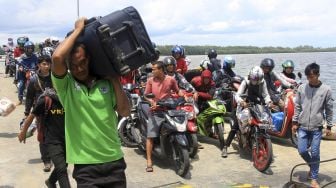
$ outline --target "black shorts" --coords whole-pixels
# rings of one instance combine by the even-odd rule
[[[77,188],[95,188],[106,187],[123,188],[127,187],[125,174],[126,164],[123,158],[116,161],[109,162],[105,163],[95,164],[74,164],[73,177],[77,183]]]

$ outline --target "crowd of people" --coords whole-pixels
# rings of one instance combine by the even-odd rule
[[[74,31],[60,43],[58,39],[52,38],[47,39],[37,47],[26,37],[18,37],[17,42],[17,47],[14,47],[13,39],[9,39],[6,48],[8,56],[6,63],[6,75],[14,78],[14,82],[18,87],[18,105],[25,103],[24,116],[20,134],[18,136],[20,142],[25,142],[29,128],[35,119],[40,146],[41,158],[44,163],[44,171],[49,172],[54,164],[54,168],[50,176],[45,182],[48,187],[56,187],[56,182],[62,187],[70,187],[67,171],[67,163],[74,164],[73,177],[76,181],[78,187],[126,187],[126,178],[125,173],[126,165],[117,131],[118,116],[129,117],[131,107],[122,85],[129,83],[141,83],[144,87],[143,95],[152,93],[156,96],[152,98],[143,97],[151,104],[146,144],[147,172],[153,172],[153,162],[152,158],[153,138],[158,137],[161,124],[164,120],[160,114],[155,111],[158,100],[169,98],[174,92],[183,98],[186,92],[192,92],[200,112],[206,108],[206,101],[213,99],[216,87],[220,87],[224,84],[231,84],[238,105],[236,112],[238,118],[248,110],[247,101],[240,97],[246,93],[250,99],[259,98],[272,110],[283,111],[285,103],[279,95],[279,87],[286,88],[298,88],[295,100],[295,112],[292,129],[293,133],[298,133],[298,150],[303,159],[309,164],[310,170],[308,174],[312,187],[319,187],[318,180],[320,153],[320,144],[324,119],[327,123],[327,135],[331,133],[333,110],[333,99],[330,87],[319,80],[320,68],[318,64],[312,63],[306,66],[305,71],[308,83],[300,85],[296,81],[296,77],[294,73],[294,62],[290,59],[282,63],[283,72],[277,73],[273,70],[275,66],[274,60],[270,58],[261,59],[260,66],[252,67],[245,78],[236,74],[233,70],[237,61],[231,56],[225,56],[223,60],[218,59],[216,49],[209,49],[207,58],[201,62],[198,69],[188,70],[188,63],[185,50],[182,46],[177,45],[172,48],[171,55],[160,60],[159,52],[156,47],[157,59],[150,64],[146,65],[123,76],[114,76],[99,78],[92,74],[89,69],[90,57],[84,44],[75,42],[84,28],[85,18],[76,21]],[[228,156],[227,150],[241,125],[238,120],[231,129],[222,152],[223,158]],[[13,59],[16,63],[15,73],[10,71],[10,54],[13,54]],[[146,74],[147,80],[140,79],[142,74]],[[279,81],[281,86],[275,85]]]

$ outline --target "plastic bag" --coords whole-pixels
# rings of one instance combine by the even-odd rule
[[[0,114],[1,116],[5,116],[9,115],[13,110],[14,112],[15,107],[14,103],[12,101],[5,97],[4,97],[0,99]]]

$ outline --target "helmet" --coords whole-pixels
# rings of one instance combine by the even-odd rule
[[[173,47],[171,51],[172,52],[172,56],[174,56],[176,54],[180,54],[182,57],[183,52],[183,48],[180,46],[177,45]]]
[[[175,68],[176,66],[176,62],[175,58],[171,56],[168,56],[164,58],[163,61],[164,65],[167,66],[172,64]]]
[[[285,63],[284,61],[282,65],[283,69],[291,67],[292,68],[294,68],[294,62],[291,60],[286,60]]]
[[[225,56],[223,62],[223,69],[229,68],[230,69],[235,67],[235,60],[231,57],[233,56]]]
[[[34,49],[33,50],[34,52],[35,47],[34,43],[30,41],[27,41],[24,45],[24,50],[27,54],[28,50],[28,48]]]
[[[20,47],[24,47],[25,43],[30,40],[27,38],[29,37],[20,37],[17,39],[17,43]]]
[[[262,68],[266,67],[270,67],[271,72],[272,71],[275,65],[274,60],[270,58],[266,58],[262,60],[260,66]]]
[[[258,66],[254,66],[256,67],[253,67],[250,71],[248,75],[248,80],[250,80],[252,84],[257,85],[261,84],[262,83],[264,79],[264,75],[263,70]]]
[[[209,67],[210,65],[211,67],[211,64],[209,60],[205,59],[206,60],[202,60],[200,64],[200,66],[203,70],[207,70]]]
[[[47,47],[49,46],[45,47],[42,49],[42,55],[47,56],[49,56],[51,59],[52,53],[53,55],[54,49],[51,47]]]
[[[211,49],[208,51],[208,55],[209,59],[216,58],[217,57],[217,53],[215,49]]]
[[[153,46],[155,52],[155,56],[153,61],[155,61],[159,59],[160,54],[160,50],[159,50],[154,42],[152,42],[152,46]]]
[[[12,38],[8,38],[8,43],[11,47],[14,43],[13,42],[13,39]]]
[[[59,39],[56,37],[50,37],[50,38],[52,45],[57,45],[59,43]]]

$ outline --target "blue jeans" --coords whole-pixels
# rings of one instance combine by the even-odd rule
[[[24,92],[26,81],[24,79],[20,79],[19,81],[18,79],[18,98],[21,102],[23,99]]]
[[[319,162],[320,160],[320,144],[322,136],[322,130],[310,131],[305,130],[299,127],[298,132],[298,151],[301,156],[305,161],[306,163]],[[310,178],[317,180],[318,178],[319,167],[319,163],[317,163],[309,165],[311,170],[311,176]],[[310,146],[310,151],[308,150],[309,148]]]

